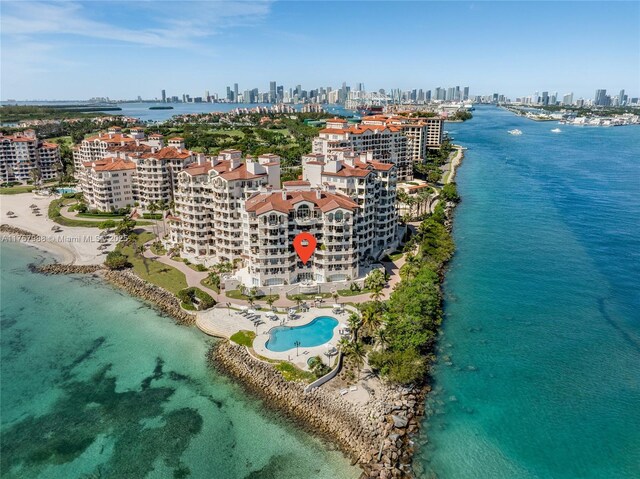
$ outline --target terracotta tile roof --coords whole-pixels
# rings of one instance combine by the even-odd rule
[[[208,161],[199,166],[197,163],[193,163],[185,167],[183,170],[188,173],[192,176],[196,176],[208,174],[214,167],[210,164],[212,163]]]
[[[284,187],[289,186],[310,186],[310,182],[302,180],[293,180],[289,181],[286,181],[282,183]]]
[[[7,140],[15,142],[34,142],[37,140],[36,139],[18,135],[8,136],[6,136],[2,135],[1,137],[0,135],[0,139],[5,140]]]
[[[124,145],[111,146],[107,148],[107,151],[112,152],[140,153],[146,153],[152,151],[152,147],[148,145],[142,144],[138,144],[128,143]]]
[[[344,135],[346,134],[357,135],[366,133],[368,131],[382,131],[387,130],[391,132],[397,132],[401,131],[401,128],[396,126],[380,125],[359,125],[343,129],[327,128],[323,129],[318,132],[321,134],[333,134]]]
[[[174,147],[165,147],[155,152],[146,153],[141,156],[144,158],[167,159],[184,159],[188,158],[192,156],[192,152],[188,150],[182,150],[182,152],[178,151],[178,149]]]
[[[389,163],[385,163],[377,161],[371,161],[367,164],[370,164],[374,169],[382,171],[387,171],[391,170],[394,166],[393,164]]]
[[[214,168],[219,174],[221,178],[230,181],[242,179],[253,179],[258,178],[264,176],[263,174],[257,175],[250,173],[247,169],[244,163],[229,172],[230,162],[228,161],[223,161],[216,165]]]
[[[96,171],[112,171],[129,170],[137,168],[134,162],[120,159],[115,159],[112,161],[106,160],[102,160],[94,162],[87,162],[82,165],[88,168],[92,168]]]
[[[82,141],[92,142],[97,141],[102,141],[115,144],[120,143],[128,143],[135,142],[135,139],[119,133],[112,134],[102,134],[91,136]]]
[[[344,195],[337,193],[321,192],[320,198],[317,197],[317,191],[287,191],[285,200],[282,192],[262,193],[257,193],[246,201],[245,208],[247,212],[254,212],[259,215],[275,210],[284,213],[294,210],[294,205],[303,201],[311,202],[323,212],[327,212],[339,208],[347,209],[352,211],[359,206],[350,198]]]

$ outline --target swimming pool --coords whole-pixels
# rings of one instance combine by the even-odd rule
[[[296,348],[296,341],[300,342],[299,347],[311,347],[321,345],[331,340],[335,328],[339,323],[335,318],[328,316],[319,316],[309,323],[303,326],[292,327],[282,326],[273,328],[270,332],[270,337],[264,346],[269,350],[275,352],[281,352]]]
[[[72,193],[76,193],[79,191],[77,190],[78,189],[66,187],[68,188],[57,188],[58,195],[59,194]]]

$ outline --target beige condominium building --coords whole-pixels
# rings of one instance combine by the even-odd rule
[[[172,218],[170,230],[170,242],[179,247],[182,255],[198,262],[209,264],[232,261],[242,258],[245,249],[242,214],[245,200],[263,186],[279,187],[280,178],[280,158],[275,155],[262,155],[257,158],[247,157],[243,162],[242,153],[237,150],[222,150],[218,156],[205,160],[201,158],[189,165],[178,175],[174,195],[176,217]]]
[[[432,149],[439,149],[442,143],[444,131],[443,127],[444,123],[444,119],[440,117],[409,117],[397,115],[390,115],[383,114],[363,117],[361,125],[382,126],[393,126],[401,129],[402,133],[407,137],[407,154],[411,161],[416,162],[423,161],[427,155],[427,150]]]
[[[319,283],[354,280],[368,270],[366,266],[397,245],[397,214],[395,209],[396,165],[374,160],[372,154],[359,154],[347,149],[338,149],[329,155],[311,154],[303,156],[303,180],[285,182],[280,188],[280,158],[274,155],[263,155],[257,158],[247,157],[243,162],[241,152],[234,150],[222,151],[218,157],[207,161],[199,161],[186,167],[179,175],[175,195],[176,216],[171,218],[170,243],[179,247],[182,255],[196,262],[208,264],[241,260],[244,266],[238,274],[246,285],[259,287],[284,285],[308,281]],[[311,259],[304,265],[293,249],[293,239],[301,232],[309,232],[316,238],[317,246]]]
[[[38,139],[34,130],[27,130],[13,135],[0,135],[0,182],[7,182],[14,181],[25,182],[32,179],[32,171],[37,170],[41,179],[45,181],[55,179],[62,170],[59,145]]]
[[[146,138],[142,129],[134,128],[129,135],[123,134],[117,127],[111,129],[106,133],[85,139],[74,151],[74,160],[76,164],[76,176],[89,208],[107,210],[136,205],[143,210],[147,210],[152,203],[164,203],[168,205],[173,199],[173,193],[177,179],[177,174],[190,164],[197,161],[198,155],[186,149],[182,138],[170,138],[165,146],[163,136],[155,134]],[[96,173],[107,164],[112,172],[115,164],[127,170],[128,191],[117,199],[114,193],[111,204],[94,196],[96,191],[106,191],[109,198],[109,192],[115,192],[108,176]]]
[[[390,163],[396,166],[398,179],[403,180],[411,179],[413,174],[413,164],[411,159],[408,155],[407,144],[407,138],[403,133],[401,127],[389,124],[379,125],[368,124],[350,125],[346,120],[334,118],[327,121],[326,126],[313,141],[313,153],[329,154],[336,148],[349,148],[358,153],[363,152],[371,152],[373,159],[385,163]]]

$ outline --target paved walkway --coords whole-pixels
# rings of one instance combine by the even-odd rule
[[[200,272],[191,268],[183,262],[170,259],[167,255],[163,255],[159,256],[155,254],[147,247],[143,254],[146,257],[174,267],[185,274],[186,280],[188,286],[196,286],[210,294],[217,302],[223,305],[230,303],[233,305],[248,305],[246,300],[230,298],[223,293],[219,293],[201,284],[201,281],[207,277],[210,272]],[[404,264],[405,260],[404,256],[395,262],[383,262],[386,271],[391,277],[389,281],[382,292],[382,299],[388,299],[396,284],[400,281],[399,270]],[[349,296],[340,296],[337,303],[360,303],[372,300],[369,293],[359,294],[361,295]],[[274,302],[274,306],[278,308],[285,308],[297,305],[297,302],[289,299],[284,294],[280,294],[279,299]],[[260,304],[267,304],[262,300],[257,300],[253,303]],[[324,299],[325,303],[329,301],[333,302],[333,299]],[[150,247],[150,242],[145,245]]]

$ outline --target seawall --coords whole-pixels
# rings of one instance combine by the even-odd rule
[[[219,371],[239,381],[241,385],[266,402],[270,407],[280,411],[306,429],[318,434],[337,444],[344,453],[363,469],[362,477],[387,479],[412,477],[411,464],[413,444],[410,438],[418,431],[419,421],[423,414],[425,389],[385,387],[381,397],[376,397],[364,405],[356,405],[320,387],[305,393],[303,383],[286,381],[272,365],[253,358],[244,347],[220,340],[208,352],[209,363]]]

